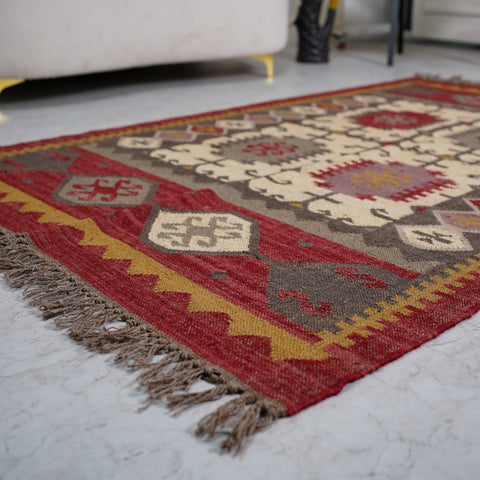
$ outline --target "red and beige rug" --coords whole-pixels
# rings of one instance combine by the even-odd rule
[[[0,148],[0,267],[12,285],[25,288],[25,297],[87,347],[103,352],[115,352],[117,362],[139,372],[139,381],[149,394],[148,405],[164,397],[176,413],[197,404],[230,396],[198,424],[198,434],[222,435],[225,450],[238,449],[246,438],[280,417],[293,414],[340,391],[346,383],[364,376],[480,310],[480,87],[419,78],[280,101],[158,122]],[[208,390],[195,385],[201,378],[212,384]]]

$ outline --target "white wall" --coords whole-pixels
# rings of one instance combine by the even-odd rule
[[[376,23],[388,22],[389,20],[390,0],[341,0],[343,3],[345,25],[355,24]]]

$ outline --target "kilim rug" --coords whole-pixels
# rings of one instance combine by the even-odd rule
[[[373,86],[280,101],[135,126],[4,147],[0,151],[0,181],[1,269],[14,287],[25,287],[25,297],[87,347],[102,352],[115,352],[117,362],[137,371],[150,404],[164,397],[173,412],[227,396],[211,414],[199,421],[198,433],[205,436],[223,435],[222,448],[236,451],[246,438],[281,416],[292,415],[340,391],[346,383],[362,377],[441,333],[480,309],[480,86],[416,78]],[[211,383],[209,389],[190,388],[200,379]]]

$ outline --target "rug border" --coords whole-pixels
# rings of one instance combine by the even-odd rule
[[[356,92],[365,92],[378,90],[390,86],[407,85],[413,83],[425,83],[430,85],[434,84],[452,88],[471,89],[476,92],[480,92],[480,86],[476,86],[465,81],[454,81],[433,79],[423,76],[415,76],[402,79],[356,87],[352,87],[325,92],[291,97],[263,102],[210,111],[192,115],[173,117],[161,120],[128,125],[98,130],[94,130],[72,135],[66,135],[8,145],[0,147],[0,158],[37,150],[62,146],[81,141],[81,143],[93,140],[99,140],[121,134],[131,134],[168,126],[174,126],[192,122],[209,120],[212,116],[216,119],[229,117],[241,113],[249,113],[269,107],[280,107],[311,100],[350,95]]]

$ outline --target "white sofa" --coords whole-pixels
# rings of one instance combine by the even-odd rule
[[[276,53],[286,45],[288,29],[288,0],[74,0],[1,0],[0,19],[0,77],[33,79],[63,76],[160,64],[210,60]]]

